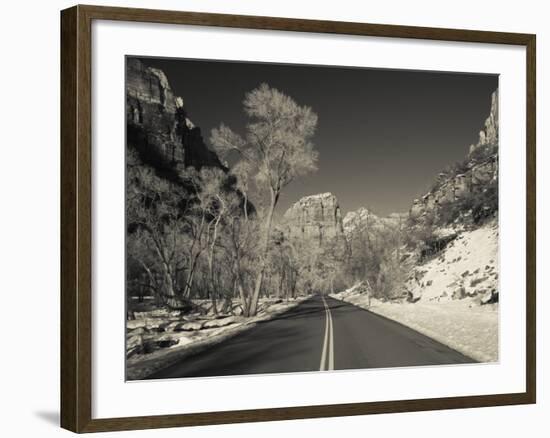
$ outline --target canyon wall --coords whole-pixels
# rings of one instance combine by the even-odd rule
[[[492,93],[490,113],[484,124],[484,128],[480,131],[478,142],[470,146],[468,155],[466,159],[463,171],[457,174],[447,175],[443,172],[439,177],[442,181],[435,190],[430,191],[421,197],[414,200],[410,210],[411,216],[416,217],[435,210],[444,204],[453,202],[471,193],[482,190],[488,183],[498,180],[498,144],[499,140],[498,131],[498,90]]]
[[[164,73],[161,70],[145,66],[140,60],[133,58],[128,58],[126,68],[126,104],[127,144],[128,148],[137,150],[144,162],[157,168],[172,169],[181,166],[187,167],[192,166],[198,169],[204,166],[215,167],[223,167],[215,152],[209,150],[204,141],[199,127],[195,126],[189,118],[185,109],[183,99],[175,95]]]
[[[287,210],[284,215],[284,221],[290,239],[297,241],[305,241],[310,242],[320,247],[325,247],[330,244],[342,250],[345,250],[345,238],[342,217],[337,198],[331,193],[323,193],[302,198]]]

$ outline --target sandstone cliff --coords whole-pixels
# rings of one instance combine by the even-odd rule
[[[491,106],[490,113],[486,120],[485,119],[484,127],[479,134],[479,139],[477,143],[470,146],[470,154],[481,148],[498,145],[499,122],[498,99],[498,90],[493,92],[491,98]]]
[[[492,93],[490,112],[479,135],[478,143],[470,146],[468,155],[463,163],[460,163],[459,171],[442,172],[439,176],[439,183],[431,190],[420,198],[414,200],[410,210],[411,217],[416,217],[438,209],[441,205],[454,202],[473,192],[482,191],[490,183],[498,180],[498,90]]]
[[[397,229],[405,224],[408,214],[397,213],[393,213],[385,217],[380,217],[368,209],[361,206],[358,210],[349,212],[344,216],[343,221],[344,232],[348,238],[352,238],[353,233],[356,231],[377,231],[391,229]]]
[[[330,242],[334,243],[338,246],[345,247],[345,239],[341,211],[336,197],[331,193],[323,193],[302,198],[287,210],[284,215],[284,221],[287,227],[289,236],[292,239],[312,242],[320,246],[325,246]]]
[[[126,68],[126,105],[127,139],[128,149],[133,148],[137,150],[144,161],[158,169],[170,170],[180,166],[200,168],[204,166],[223,167],[215,152],[209,150],[204,141],[199,127],[195,126],[188,117],[182,98],[174,95],[166,76],[161,70],[145,66],[139,59],[128,58]]]

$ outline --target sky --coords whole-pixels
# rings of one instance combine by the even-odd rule
[[[313,142],[319,154],[318,170],[292,182],[282,193],[278,207],[279,214],[304,196],[331,191],[337,198],[342,214],[365,206],[380,215],[407,211],[415,198],[425,193],[431,182],[444,167],[465,157],[470,144],[477,142],[479,133],[490,110],[491,94],[498,86],[498,76],[477,74],[302,65],[211,61],[158,58],[141,58],[145,64],[164,71],[175,94],[182,97],[189,117],[201,130],[207,144],[211,147],[209,140],[211,130],[223,122],[237,132],[244,134],[247,120],[242,103],[245,94],[264,82],[290,96],[300,105],[309,105],[318,116],[318,124]]]

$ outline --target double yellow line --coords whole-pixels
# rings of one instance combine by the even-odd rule
[[[326,318],[325,323],[325,333],[321,358],[320,365],[320,371],[330,370],[334,370],[334,353],[333,330],[333,326],[331,313],[330,308],[327,303],[323,294],[322,297],[325,309]]]

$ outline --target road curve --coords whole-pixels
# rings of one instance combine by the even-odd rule
[[[150,375],[147,379],[218,376],[333,370],[472,363],[476,361],[428,337],[398,323],[347,303],[328,297],[316,295],[272,320],[258,323],[255,327],[209,349],[187,358]]]

